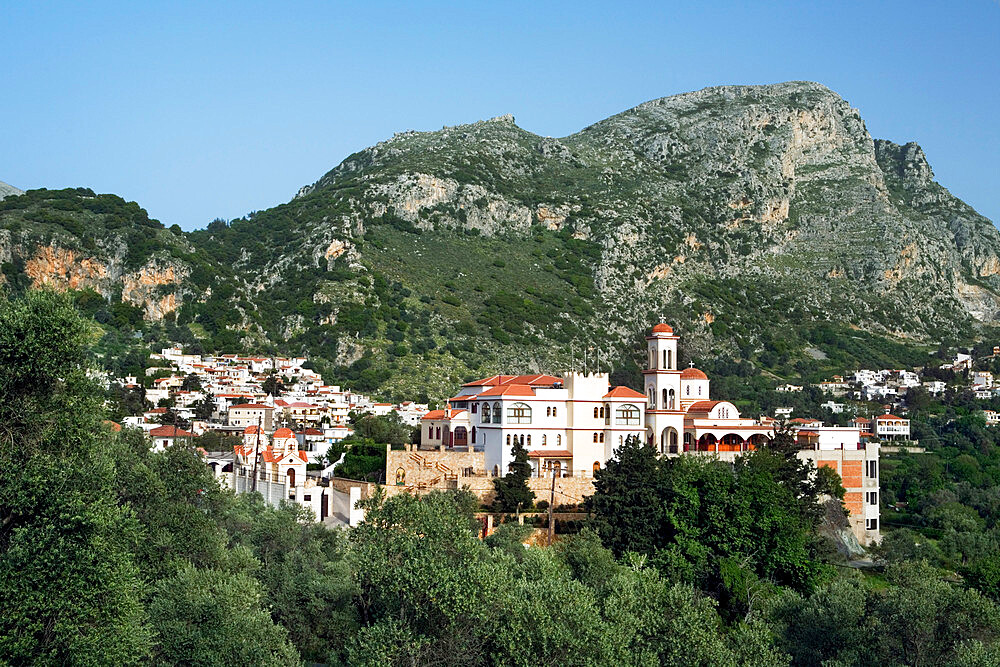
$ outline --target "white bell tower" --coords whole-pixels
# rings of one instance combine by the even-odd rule
[[[645,392],[647,396],[646,425],[652,446],[663,454],[676,454],[683,451],[683,431],[684,415],[680,403],[680,382],[681,372],[677,368],[677,343],[679,338],[668,324],[655,325],[647,337],[647,351],[646,370],[643,371]]]

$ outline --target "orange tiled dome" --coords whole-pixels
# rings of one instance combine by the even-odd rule
[[[652,329],[652,333],[673,333],[672,327],[664,323],[656,324]]]
[[[681,379],[696,380],[707,380],[708,378],[706,374],[697,368],[690,367],[683,370],[680,375]]]

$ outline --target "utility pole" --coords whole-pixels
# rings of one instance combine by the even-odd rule
[[[261,416],[258,416],[258,422],[256,435],[255,456],[253,471],[252,489],[255,493],[257,490],[257,479],[258,463],[260,456],[260,450],[259,446],[260,442],[261,420]]]
[[[554,517],[553,512],[556,476],[556,471],[554,468],[550,468],[552,479],[548,512],[548,545],[551,546],[554,539]]]

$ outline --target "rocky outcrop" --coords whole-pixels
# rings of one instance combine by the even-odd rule
[[[14,195],[20,195],[25,193],[21,190],[1,181],[0,182],[0,201],[6,197]]]

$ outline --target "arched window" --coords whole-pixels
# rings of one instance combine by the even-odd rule
[[[436,439],[441,439],[441,429],[440,427],[436,427]]]
[[[649,350],[649,359],[648,368],[651,370],[655,369],[655,362],[656,360],[655,351],[652,347]]]
[[[525,442],[525,438],[524,434],[521,434],[519,440],[519,444],[522,446],[524,446]]]
[[[473,403],[472,402],[471,407],[472,414],[476,414],[477,412],[478,405],[477,403]]]
[[[527,446],[529,446],[530,448],[531,442],[531,434],[527,435]]]
[[[669,405],[668,396],[668,389],[663,387],[662,392],[662,406],[666,409],[670,409]]]
[[[495,465],[493,469],[493,476],[495,477],[499,476],[499,465]]]
[[[595,473],[599,471],[601,467],[600,462],[596,461],[594,461],[592,469],[594,473]]]
[[[593,416],[595,419],[599,418],[599,409],[598,407],[594,407]]]
[[[552,415],[554,418],[557,414],[557,407],[554,406],[552,409]]]
[[[624,442],[624,438],[621,434],[619,437],[619,446],[622,446]]]
[[[500,424],[502,415],[501,405],[498,401],[493,404],[493,423]]]
[[[687,385],[685,389],[686,389],[686,395],[690,396],[690,385]]]
[[[673,367],[672,351],[668,349],[667,354],[667,369],[672,369]]]
[[[543,434],[542,437],[542,446],[546,446],[547,442],[547,435]]]
[[[551,408],[552,407],[548,406],[546,408],[546,417],[550,417],[551,415]]]
[[[531,408],[527,404],[519,402],[512,405],[507,409],[507,422],[510,424],[531,424]]]
[[[674,389],[670,389],[668,393],[668,400],[667,409],[671,410],[675,409],[675,393]]]
[[[434,430],[432,426],[428,426],[428,431],[427,436],[428,440],[434,439],[433,438],[433,430]]]
[[[602,443],[604,442],[604,433],[600,433],[599,436],[599,442]]]
[[[652,410],[656,409],[656,403],[655,399],[656,395],[655,390],[651,385],[647,390],[648,409]]]
[[[594,432],[596,433],[593,433],[593,442],[596,443],[598,442],[598,433]]]
[[[606,405],[602,408],[606,426],[611,424],[611,408],[609,404],[604,404]]]
[[[617,407],[616,412],[616,423],[620,425],[635,426],[640,424],[640,412],[637,406],[630,404],[625,404]]]
[[[511,435],[509,434],[507,434],[506,438],[506,442],[507,446],[510,446],[511,444]]]
[[[702,388],[699,384],[698,389],[698,394],[699,396],[702,395]]]
[[[483,406],[481,416],[481,422],[486,424],[490,423],[492,418],[491,411],[491,407],[489,403],[484,403]]]
[[[557,446],[561,446],[561,434],[557,434],[556,439],[556,444]]]

